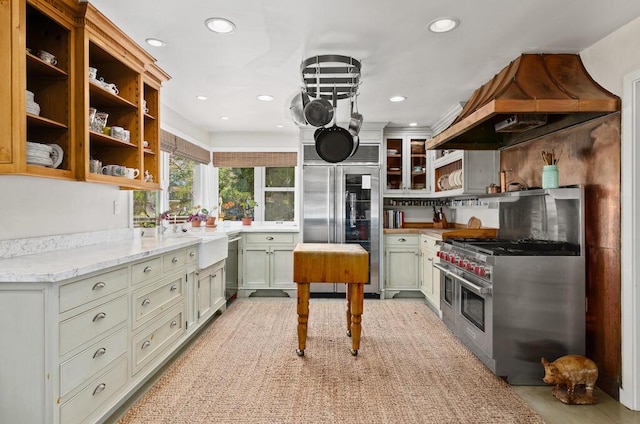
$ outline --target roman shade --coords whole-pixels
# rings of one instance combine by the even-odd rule
[[[210,151],[199,146],[171,133],[167,131],[161,130],[160,139],[160,144],[161,150],[183,157],[187,158],[206,165],[211,162],[211,155]]]
[[[289,167],[297,165],[297,152],[213,152],[213,165],[217,167],[267,167]]]

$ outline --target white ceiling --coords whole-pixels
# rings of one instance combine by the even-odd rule
[[[541,52],[579,52],[640,15],[640,0],[536,0],[524,1],[502,0],[231,0],[92,0],[93,4],[133,39],[153,55],[172,79],[165,84],[161,94],[163,103],[206,131],[217,132],[238,131],[297,132],[289,112],[291,99],[301,86],[300,62],[308,57],[325,54],[348,55],[362,62],[362,81],[357,102],[366,122],[388,122],[393,126],[406,126],[410,121],[429,127],[454,103],[467,100],[472,92],[522,53]],[[210,32],[204,25],[204,19],[215,16],[230,19],[238,26],[233,34],[221,35]],[[441,16],[457,17],[462,24],[451,33],[435,34],[427,30],[427,23]],[[338,119],[347,122],[348,101],[338,101]],[[143,41],[149,37],[160,38],[168,44],[160,49],[149,46]],[[390,103],[388,97],[400,94],[408,97],[404,103]],[[256,100],[258,94],[272,94],[276,99],[270,103]],[[196,100],[196,95],[207,95],[207,101]]]

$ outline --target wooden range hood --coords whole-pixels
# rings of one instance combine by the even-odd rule
[[[526,141],[620,110],[620,98],[604,89],[590,77],[578,54],[523,54],[511,63],[489,81],[474,92],[459,115],[449,127],[431,139],[427,144],[427,149],[493,150],[502,149]]]

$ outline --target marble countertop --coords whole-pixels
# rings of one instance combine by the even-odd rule
[[[105,243],[20,256],[0,260],[0,282],[56,282],[84,275],[107,268],[180,248],[198,244],[201,239],[192,237],[171,238],[167,237],[156,238],[150,237],[138,237],[132,239],[116,241]]]
[[[147,237],[133,236],[122,231],[116,239],[111,239],[107,233],[98,235],[92,245],[90,238],[97,234],[62,236],[63,240],[58,237],[37,239],[33,242],[29,241],[27,247],[20,249],[15,256],[0,258],[0,282],[56,282],[84,275],[114,266],[134,261],[183,247],[205,243],[222,238],[234,238],[242,233],[255,232],[300,232],[299,226],[292,224],[265,224],[255,223],[250,226],[243,226],[241,222],[231,221],[224,221],[214,228],[194,227],[186,225],[169,226],[163,235],[155,237]],[[5,245],[20,244],[23,241],[5,241]],[[73,247],[79,238],[84,238],[81,245]],[[52,248],[57,242],[59,248]]]

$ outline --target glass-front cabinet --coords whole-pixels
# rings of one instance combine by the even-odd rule
[[[428,155],[425,149],[425,144],[429,137],[426,133],[415,134],[397,133],[390,133],[385,135],[385,154],[384,169],[385,179],[384,192],[389,195],[400,196],[408,195],[413,196],[427,195],[431,191],[428,168],[429,169]]]

